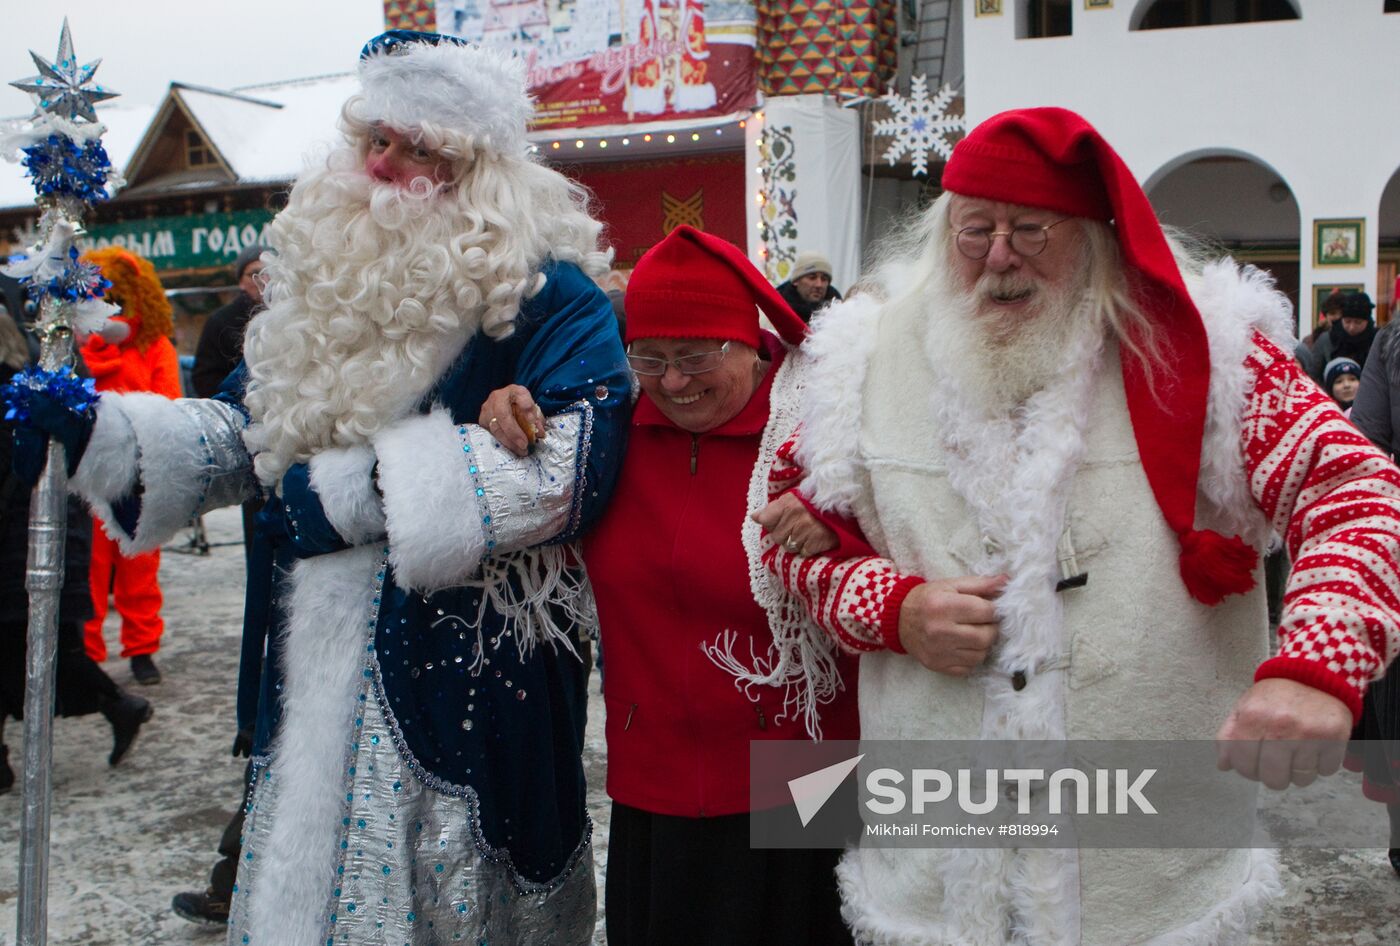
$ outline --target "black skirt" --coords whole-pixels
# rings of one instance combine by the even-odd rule
[[[752,850],[749,845],[749,816],[744,814],[707,818],[688,818],[653,814],[613,802],[606,876],[606,927],[609,946],[842,946],[853,941],[840,916],[840,903],[834,871],[841,852],[822,850]]]

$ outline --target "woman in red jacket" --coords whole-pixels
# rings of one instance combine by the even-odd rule
[[[818,662],[826,679],[820,696],[804,698],[783,684],[736,686],[737,655],[777,654],[769,611],[756,600],[750,579],[766,545],[747,515],[788,485],[767,478],[773,445],[783,443],[779,415],[797,392],[782,369],[806,328],[740,251],[729,243],[682,226],[641,258],[629,281],[625,304],[629,360],[641,386],[619,483],[605,517],[585,541],[584,555],[597,600],[606,665],[608,791],[613,801],[606,888],[607,933],[612,946],[655,944],[829,944],[851,941],[839,914],[834,851],[750,850],[749,742],[756,740],[858,739],[854,664],[830,650]],[[758,307],[783,336],[759,330]]]
[[[150,392],[173,399],[181,396],[177,353],[169,337],[173,330],[172,309],[151,262],[115,245],[85,253],[84,260],[98,266],[112,284],[104,298],[121,309],[100,335],[91,335],[81,349],[82,357],[93,377],[98,391]],[[123,556],[117,542],[107,536],[100,521],[94,519],[90,576],[94,613],[85,626],[85,645],[90,658],[100,663],[106,659],[107,649],[101,632],[111,596],[121,617],[121,657],[130,659],[132,673],[137,682],[149,685],[161,681],[152,656],[158,649],[163,630],[162,596],[158,581],[159,549],[131,557]]]

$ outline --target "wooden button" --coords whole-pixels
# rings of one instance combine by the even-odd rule
[[[1027,685],[1027,678],[1024,671],[1016,671],[1012,676],[1011,680],[1014,691],[1021,691]]]

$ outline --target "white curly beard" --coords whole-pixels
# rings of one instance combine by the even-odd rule
[[[358,155],[345,149],[332,155],[327,168],[307,175],[294,187],[288,206],[274,221],[269,236],[277,255],[268,257],[267,309],[250,322],[244,349],[250,376],[245,399],[253,422],[244,436],[262,483],[275,486],[288,467],[328,447],[361,444],[387,425],[411,412],[453,362],[481,323],[484,301],[493,292],[485,250],[450,251],[464,215],[454,190],[438,191],[422,178],[409,190],[374,181],[360,168]]]
[[[1050,385],[1085,353],[1101,345],[1107,327],[1088,302],[1087,267],[1062,285],[1046,285],[1021,275],[984,273],[973,286],[959,286],[952,275],[936,280],[928,310],[930,315],[925,343],[932,359],[991,415],[1003,414],[1025,403],[1030,396]],[[1029,303],[1009,313],[990,300],[994,292],[1009,295],[1032,286],[1037,291]]]

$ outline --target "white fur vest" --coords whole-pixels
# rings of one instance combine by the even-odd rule
[[[877,740],[1056,739],[1210,739],[1268,651],[1262,573],[1253,591],[1210,608],[1191,599],[1177,573],[1178,543],[1159,512],[1141,466],[1123,392],[1117,351],[1110,346],[1096,371],[1069,372],[1054,391],[1031,400],[1021,432],[974,424],[917,339],[925,336],[917,312],[858,299],[821,317],[809,347],[814,359],[802,445],[808,492],[819,506],[855,514],[873,545],[905,572],[931,578],[1006,573],[1011,579],[998,604],[1002,636],[984,671],[966,681],[932,673],[907,656],[886,652],[863,656],[859,680],[862,738]],[[848,852],[840,871],[846,914],[859,937],[874,943],[1047,946],[1241,942],[1278,885],[1272,857],[1242,850],[895,850],[866,847]],[[1250,496],[1240,448],[1241,423],[1249,390],[1245,362],[1254,329],[1285,333],[1281,300],[1262,275],[1217,263],[1190,284],[1211,338],[1212,382],[1198,499],[1197,526],[1239,535],[1262,551],[1270,530]],[[1055,580],[1065,568],[1088,574],[1087,585],[1056,594]],[[1018,670],[1026,679],[1020,691],[1011,682]]]

